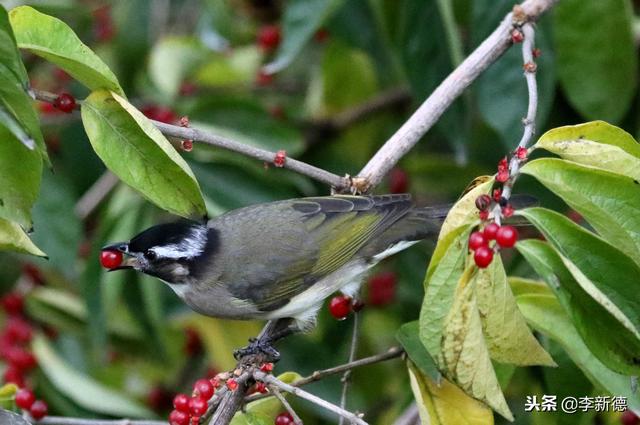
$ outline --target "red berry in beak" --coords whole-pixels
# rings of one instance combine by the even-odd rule
[[[100,257],[100,262],[103,267],[108,269],[112,269],[117,267],[121,265],[123,258],[123,254],[118,251],[106,250],[101,252]]]

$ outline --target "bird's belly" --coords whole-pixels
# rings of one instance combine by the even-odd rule
[[[269,319],[292,317],[302,321],[306,321],[314,318],[316,313],[323,301],[336,291],[342,290],[350,295],[355,295],[367,271],[374,265],[363,260],[358,260],[346,265],[339,270],[327,276],[314,284],[307,290],[293,297],[286,305],[279,309],[267,313],[262,317]]]

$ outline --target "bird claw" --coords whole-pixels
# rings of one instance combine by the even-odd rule
[[[237,349],[234,352],[234,358],[238,361],[243,361],[249,358],[260,359],[256,363],[273,362],[277,362],[280,358],[280,352],[273,347],[271,338],[260,339],[252,338],[249,340],[250,344],[243,348]]]

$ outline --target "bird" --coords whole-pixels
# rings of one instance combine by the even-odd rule
[[[385,195],[336,195],[291,199],[253,205],[230,211],[204,223],[187,220],[156,225],[138,234],[128,241],[107,245],[102,250],[122,253],[122,263],[110,270],[133,269],[162,280],[193,310],[206,316],[244,320],[267,320],[267,326],[248,346],[235,352],[236,358],[260,352],[276,360],[279,354],[273,346],[274,342],[291,333],[313,329],[318,311],[325,300],[337,291],[352,297],[356,295],[369,270],[384,259],[424,239],[436,238],[450,205],[415,207],[409,194],[389,194]]]

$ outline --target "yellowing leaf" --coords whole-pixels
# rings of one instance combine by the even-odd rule
[[[556,154],[563,158],[585,165],[594,167],[640,180],[640,146],[630,134],[619,128],[602,121],[595,121],[573,126],[566,126],[553,129],[542,135],[535,146]]]
[[[477,304],[474,285],[472,280],[474,267],[469,268],[460,280],[450,312],[445,321],[441,345],[441,351],[435,358],[443,374],[468,394],[485,403],[508,420],[513,421],[513,417],[505,400],[494,370],[482,331],[482,325]]]
[[[420,339],[431,356],[436,357],[440,352],[440,346],[446,319],[453,303],[456,289],[465,269],[465,262],[467,255],[467,243],[470,227],[462,228],[458,231],[453,232],[443,240],[439,242],[436,250],[442,253],[436,258],[435,253],[429,268],[433,271],[425,277],[425,294],[419,320]]]
[[[475,205],[476,198],[483,194],[488,194],[493,184],[494,179],[489,176],[482,176],[475,179],[471,185],[472,188],[467,190],[464,194],[454,205],[449,212],[442,226],[439,236],[438,241],[443,239],[456,228],[476,222],[478,219],[478,210]]]
[[[436,425],[493,425],[494,421],[492,411],[480,402],[468,396],[459,388],[444,378],[437,382],[422,374],[417,367],[408,361],[408,369],[411,385],[419,410],[420,417],[423,424]]]
[[[492,359],[499,362],[520,365],[536,365],[555,366],[555,362],[539,343],[531,332],[517,306],[515,298],[511,291],[500,256],[496,256],[488,268],[479,270],[476,276],[475,281],[478,310],[481,318],[484,336]]]
[[[42,257],[46,257],[46,254],[39,249],[29,238],[19,225],[13,222],[0,218],[0,250],[9,250],[33,255]]]

